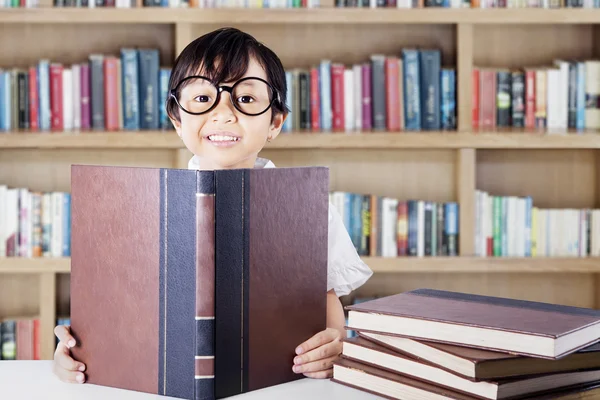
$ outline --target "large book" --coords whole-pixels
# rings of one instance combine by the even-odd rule
[[[467,400],[476,400],[481,398],[469,395],[434,384],[420,380],[345,358],[342,358],[334,363],[333,382],[354,388],[390,399],[402,400],[406,399],[435,400],[444,399]],[[551,389],[531,396],[514,398],[534,400],[571,400],[587,398],[595,400],[600,392],[600,382],[593,382],[560,389]]]
[[[440,343],[424,341],[365,332],[358,332],[359,336],[386,347],[394,351],[411,357],[466,378],[476,381],[491,379],[498,379],[526,375],[544,374],[562,372],[591,369],[600,369],[600,343],[589,346],[574,353],[556,360],[550,360],[533,357],[520,356],[513,354]]]
[[[600,341],[600,310],[489,296],[430,289],[419,289],[381,298],[360,304],[348,306],[348,329],[386,334],[461,345],[469,347],[508,352],[542,358],[557,359]]]
[[[74,358],[87,364],[87,383],[190,399],[209,399],[226,397],[297,379],[292,370],[295,347],[326,327],[327,238],[328,232],[328,170],[322,167],[204,171],[152,168],[87,166],[74,165],[71,172],[72,215],[71,302],[72,331],[79,343],[72,351]]]
[[[524,375],[507,379],[476,381],[466,378],[411,357],[402,355],[361,337],[344,339],[343,356],[354,361],[428,382],[432,384],[484,399],[505,399],[534,394],[593,382],[600,381],[600,369],[581,371],[573,371],[551,374],[533,375]]]

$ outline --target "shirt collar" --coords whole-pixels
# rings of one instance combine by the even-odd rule
[[[254,168],[260,169],[261,168],[275,168],[275,167],[274,163],[270,160],[265,158],[262,158],[258,157],[255,162]],[[188,169],[199,169],[199,160],[198,156],[194,156],[189,160],[188,165]]]

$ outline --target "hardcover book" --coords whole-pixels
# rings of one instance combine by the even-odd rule
[[[600,310],[489,296],[430,289],[419,289],[386,297],[359,304],[348,306],[348,328],[352,330],[379,333],[505,352],[541,358],[558,359],[600,341]]]
[[[87,364],[87,383],[189,399],[209,399],[226,397],[298,379],[292,370],[295,347],[326,327],[326,298],[328,223],[328,169],[321,167],[204,171],[150,168],[87,166],[75,165],[71,172],[72,212],[71,329],[79,344],[72,350],[73,357]]]

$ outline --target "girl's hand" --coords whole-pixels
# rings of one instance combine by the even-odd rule
[[[303,373],[306,377],[313,378],[331,378],[333,375],[333,362],[337,360],[342,351],[341,335],[339,330],[333,328],[329,328],[320,332],[299,346],[296,350],[297,357],[294,358],[293,372],[298,373]]]
[[[74,347],[76,343],[74,338],[71,336],[69,326],[64,326],[60,325],[55,327],[54,331],[59,340],[54,356],[53,367],[53,372],[61,381],[71,383],[83,383],[85,380],[85,376],[83,372],[86,365],[73,359],[70,354],[70,348]]]

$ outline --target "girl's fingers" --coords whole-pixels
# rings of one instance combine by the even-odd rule
[[[54,355],[54,362],[55,366],[59,369],[63,369],[67,371],[78,371],[82,372],[85,371],[85,364],[78,362],[71,357],[68,348],[60,341]]]
[[[294,365],[293,370],[296,373],[310,374],[321,373],[325,371],[329,370],[333,368],[333,362],[339,357],[336,355],[334,356],[323,359],[305,364],[299,365]]]
[[[303,374],[308,378],[319,379],[325,379],[332,378],[333,376],[333,369],[328,369],[328,370],[316,372],[308,373]]]
[[[294,357],[294,364],[299,365],[314,362],[318,360],[322,360],[332,356],[336,356],[341,353],[342,349],[342,343],[338,339],[334,339],[334,340],[302,355]]]
[[[334,329],[329,328],[316,334],[312,337],[300,345],[296,349],[296,354],[300,355],[305,353],[311,350],[319,347],[336,339],[340,334]]]
[[[59,325],[55,327],[54,332],[60,342],[63,342],[66,346],[70,348],[74,347],[76,343],[74,338],[70,335],[69,327],[67,326]]]

